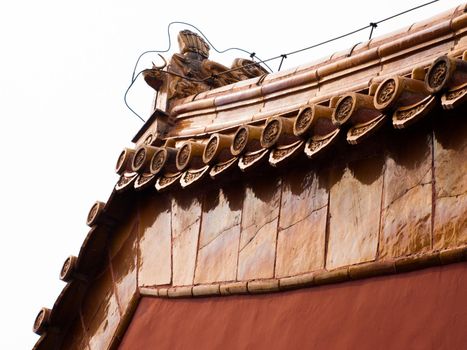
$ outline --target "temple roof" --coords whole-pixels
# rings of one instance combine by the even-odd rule
[[[34,329],[41,336],[34,349],[44,349],[60,343],[87,290],[88,282],[100,271],[105,260],[104,249],[111,239],[111,233],[131,209],[131,202],[144,191],[158,192],[177,190],[206,185],[214,181],[229,182],[229,174],[235,172],[247,178],[259,168],[265,173],[299,160],[313,161],[322,157],[334,157],[333,146],[339,142],[346,144],[342,158],[354,147],[391,129],[415,128],[425,118],[440,110],[448,111],[460,108],[467,98],[467,23],[466,4],[391,34],[374,39],[333,55],[328,58],[281,72],[264,75],[200,93],[178,100],[169,111],[156,110],[133,139],[135,149],[125,149],[118,158],[116,170],[120,177],[107,202],[96,202],[89,212],[87,223],[91,228],[77,257],[71,256],[64,263],[59,277],[67,283],[51,309],[43,308],[36,319]],[[430,260],[425,257],[408,262],[403,259],[379,264],[370,271],[364,268],[330,271],[320,277],[325,283],[409,270],[415,266],[428,266],[466,258],[466,251],[461,249],[456,253],[434,253]],[[254,281],[240,288],[239,292],[266,292],[300,286],[310,285],[311,281],[303,277],[263,282]],[[157,295],[173,296],[222,294],[222,285],[197,286],[165,288],[154,291]]]

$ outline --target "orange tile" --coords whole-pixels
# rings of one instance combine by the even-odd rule
[[[170,284],[172,279],[171,236],[171,200],[166,196],[159,194],[148,197],[150,198],[142,204],[139,243],[138,282],[138,286],[149,286]]]
[[[201,199],[188,192],[182,192],[173,198],[172,203],[172,230],[173,278],[172,283],[174,286],[189,285],[193,284],[197,252],[200,226],[201,212]]]
[[[438,119],[435,127],[434,154],[435,196],[434,239],[434,249],[441,249],[459,246],[467,242],[467,166],[467,124],[463,121],[465,114],[465,108],[458,111],[453,115]]]
[[[108,348],[110,344],[113,335],[121,319],[117,299],[114,293],[110,269],[108,269],[98,278],[93,283],[89,292],[86,296],[83,302],[82,313],[86,333],[89,337],[89,348],[95,350]]]
[[[138,223],[134,221],[134,225],[124,229],[129,230],[129,232],[117,232],[115,236],[122,236],[126,237],[119,250],[114,252],[111,258],[113,277],[118,300],[121,308],[122,313],[124,313],[128,306],[131,299],[137,288],[137,270],[136,268],[138,228]]]
[[[78,314],[76,318],[73,322],[64,338],[62,345],[62,348],[70,350],[89,350],[88,344],[90,339],[87,339],[79,314]]]
[[[330,208],[329,235],[327,245],[326,270],[332,269],[343,266],[374,260],[376,256],[380,216],[382,184],[382,162],[378,157],[371,158],[355,161],[347,165],[345,169],[335,168],[331,171]]]
[[[324,267],[325,237],[326,232],[327,210],[329,190],[328,191],[327,172],[319,175],[312,170],[305,167],[301,167],[289,171],[283,178],[279,230],[277,246],[276,277],[284,277],[312,271]]]
[[[385,161],[385,167],[382,206],[382,213],[379,252],[379,258],[392,258],[429,251],[431,247],[431,222],[432,200],[432,139],[430,129],[424,125],[417,128],[413,128],[401,133],[394,131],[388,139],[388,154]]]
[[[240,248],[237,279],[242,280],[258,278],[273,278],[276,244],[277,228],[280,200],[280,180],[276,178],[266,179],[260,179],[256,179],[251,183],[247,185],[244,197],[242,216],[240,244]]]
[[[289,227],[279,231],[277,245],[277,251],[275,277],[278,278],[292,276],[321,269],[324,268],[325,252],[325,239],[327,215],[327,206],[315,211],[314,211],[305,218]]]
[[[199,242],[199,247],[195,278],[195,283],[209,283],[219,281],[224,281],[235,280],[236,276],[238,251],[240,232],[241,213],[243,202],[243,198],[242,191],[238,189],[238,186],[229,186],[221,190],[215,189],[208,192],[204,198],[201,230]]]

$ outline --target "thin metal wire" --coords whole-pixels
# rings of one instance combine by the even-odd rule
[[[374,29],[376,29],[378,25],[376,24],[378,23],[375,23],[371,22],[370,25],[371,29],[369,37],[368,41],[369,40],[371,40]]]
[[[127,101],[127,96],[129,92],[129,91],[135,82],[138,77],[142,72],[141,70],[135,77],[132,81],[130,85],[128,87],[124,95],[124,102],[128,109],[132,112],[144,123],[146,122],[141,116],[130,107]]]
[[[376,22],[374,23],[379,24],[381,23],[399,16],[404,14],[415,10],[421,8],[439,1],[440,0],[434,0],[429,2],[428,2],[404,11],[386,18]]]
[[[219,50],[211,43],[207,37],[199,28],[192,24],[186,22],[180,21],[174,21],[169,23],[167,28],[168,42],[168,48],[164,50],[147,50],[140,54],[136,61],[132,74],[132,80],[134,80],[138,64],[143,56],[150,53],[165,53],[170,51],[172,44],[170,33],[171,26],[178,24],[188,26],[198,31],[201,36],[206,40],[213,50],[220,54],[230,51],[235,50],[248,54],[252,59],[256,56],[258,60],[262,61],[256,54],[255,52],[250,52],[241,48],[235,47],[228,48],[223,50]],[[272,72],[273,70],[266,64],[264,65]]]
[[[279,72],[281,68],[284,61],[285,58],[286,60],[287,56],[288,55],[284,54],[280,56],[282,56],[282,58],[279,65],[278,69],[278,73]]]
[[[281,58],[278,71],[281,69],[283,61],[288,56],[312,49],[337,40],[350,36],[366,29],[371,28],[369,39],[371,39],[375,28],[381,23],[407,13],[434,3],[440,0],[433,0],[396,14],[375,22],[370,22],[370,24],[352,31],[312,45],[304,48],[293,51],[263,60],[258,57],[255,52],[249,52],[241,48],[234,47],[223,50],[218,50],[209,40],[199,28],[187,22],[175,21],[168,24],[167,31],[169,44],[167,50],[151,50],[145,51],[138,57],[133,70],[131,82],[124,95],[124,101],[127,107],[141,120],[144,122],[146,121],[130,107],[127,102],[127,96],[129,91],[138,77],[143,71],[141,71],[135,75],[138,64],[143,56],[149,53],[164,53],[169,51],[171,47],[170,27],[175,24],[182,24],[193,28],[198,31],[201,35],[217,53],[221,54],[231,50],[235,50],[243,52],[249,55],[254,62],[243,66],[229,69],[212,75],[206,78],[200,80],[187,77],[168,71],[159,71],[166,74],[173,75],[189,81],[204,82],[220,75],[224,74],[258,64],[264,64],[272,73],[272,69],[265,63]],[[256,63],[254,60],[255,56],[258,60]]]

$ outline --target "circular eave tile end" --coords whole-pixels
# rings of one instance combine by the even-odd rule
[[[338,127],[346,123],[350,118],[354,112],[355,108],[356,102],[355,96],[353,94],[349,94],[341,97],[338,101],[332,116],[332,121],[334,125]]]
[[[314,115],[313,110],[311,107],[307,107],[300,111],[296,118],[294,122],[293,129],[294,134],[299,137],[306,135],[309,131],[313,123]]]
[[[233,138],[230,150],[231,150],[232,155],[237,156],[241,154],[245,151],[247,144],[248,144],[249,134],[248,128],[244,126],[240,126],[237,130]]]
[[[134,172],[138,172],[146,161],[147,155],[147,151],[145,147],[146,146],[141,146],[136,150],[132,160],[131,167]]]
[[[268,120],[262,132],[260,142],[262,147],[265,148],[269,148],[275,145],[279,139],[281,134],[282,128],[282,124],[280,119],[276,118],[270,118],[272,119]]]
[[[397,99],[398,95],[399,86],[400,86],[399,80],[395,77],[391,77],[383,81],[377,89],[374,98],[374,102],[375,108],[381,111],[384,111],[392,107]]]
[[[60,279],[65,282],[70,282],[72,279],[73,273],[75,269],[76,265],[77,258],[78,257],[70,255],[65,261],[60,272]]]
[[[153,154],[153,157],[151,158],[150,165],[150,170],[151,174],[155,175],[159,173],[164,167],[167,161],[167,151],[164,147]]]
[[[93,226],[97,223],[98,219],[102,212],[105,205],[105,203],[98,201],[96,201],[91,208],[88,214],[86,222],[89,227]]]
[[[36,316],[33,327],[33,332],[39,335],[41,335],[45,333],[49,324],[50,317],[51,311],[50,309],[43,307]]]
[[[208,164],[212,163],[218,153],[219,145],[219,135],[217,134],[213,134],[208,141],[204,150],[202,158],[204,163]]]
[[[428,91],[433,94],[440,92],[446,86],[452,75],[453,71],[453,65],[450,59],[446,56],[441,56],[433,62],[425,76],[425,84]]]
[[[176,156],[176,166],[179,171],[183,171],[184,170],[188,167],[191,157],[191,143],[187,142],[183,144],[182,145],[179,149]]]
[[[135,150],[127,148],[125,148],[120,154],[117,161],[116,165],[115,170],[117,174],[121,175],[125,172],[130,170],[132,159],[135,152]]]

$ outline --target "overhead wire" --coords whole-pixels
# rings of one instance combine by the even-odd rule
[[[439,1],[440,0],[433,0],[428,2],[398,13],[375,22],[371,22],[367,25],[344,34],[332,38],[303,48],[279,55],[263,60],[258,57],[255,52],[250,52],[241,48],[235,47],[228,48],[224,50],[219,50],[214,46],[200,29],[194,25],[186,22],[176,21],[169,23],[167,30],[169,44],[167,50],[152,50],[144,51],[137,59],[133,70],[131,82],[124,95],[124,101],[126,106],[141,120],[144,122],[146,121],[128,105],[127,98],[128,93],[143,70],[136,74],[137,67],[142,57],[149,53],[165,53],[171,50],[171,46],[170,27],[175,24],[180,24],[188,26],[195,29],[204,38],[214,51],[220,54],[233,50],[240,51],[249,55],[254,62],[239,67],[231,68],[202,79],[195,79],[183,76],[172,72],[161,70],[159,72],[170,75],[173,75],[189,81],[201,82],[205,82],[215,77],[234,71],[258,64],[264,64],[272,73],[272,69],[266,63],[281,58],[281,61],[278,68],[279,72],[285,59],[289,56],[312,49],[337,40],[344,38],[362,31],[371,28],[370,34],[368,40],[371,40],[373,34],[378,25],[379,24],[412,11],[416,10]],[[255,56],[259,61],[254,61]]]
[[[223,50],[219,50],[214,46],[203,32],[199,28],[192,24],[186,22],[180,21],[173,21],[168,24],[167,28],[168,44],[168,48],[164,50],[149,50],[145,51],[139,55],[134,66],[131,79],[131,82],[124,94],[124,102],[128,109],[132,112],[141,120],[145,123],[145,120],[129,106],[127,99],[129,92],[138,77],[143,71],[136,74],[137,68],[142,57],[150,53],[165,53],[170,51],[172,43],[170,32],[171,26],[178,24],[188,26],[198,31],[200,35],[204,38],[214,51],[220,54],[230,51],[235,50],[248,54],[253,61],[254,61],[255,56],[259,61],[255,63],[264,63],[271,73],[273,71],[266,63],[257,56],[255,52],[250,52],[244,49],[237,47],[231,47]],[[169,74],[176,75],[186,80],[201,82],[200,80],[188,78],[171,72],[163,71]]]

